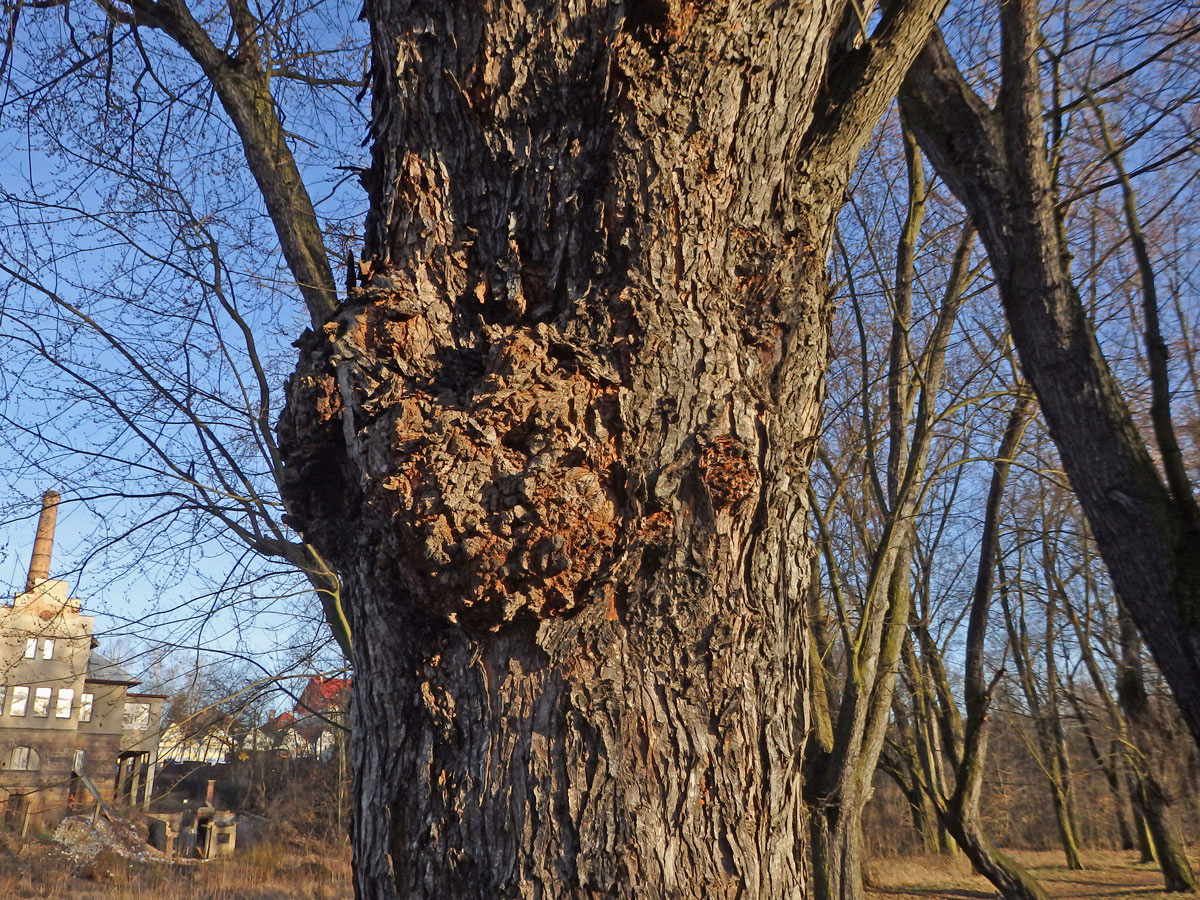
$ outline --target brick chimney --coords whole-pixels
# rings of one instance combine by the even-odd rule
[[[26,591],[31,591],[37,583],[49,577],[58,506],[60,498],[59,493],[53,490],[47,490],[43,497],[43,503],[36,534],[26,586]]]

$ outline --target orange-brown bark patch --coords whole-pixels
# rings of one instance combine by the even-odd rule
[[[702,448],[699,464],[703,480],[707,488],[714,508],[719,509],[731,506],[745,499],[757,490],[760,481],[757,469],[746,447],[731,436],[720,436]]]
[[[639,530],[641,535],[647,544],[662,544],[669,542],[674,530],[674,520],[671,514],[665,510],[659,509],[642,519],[641,525]]]
[[[518,331],[489,353],[486,370],[465,405],[414,391],[396,398],[391,408],[391,441],[396,461],[382,484],[393,510],[394,533],[403,552],[398,566],[416,600],[438,614],[495,626],[524,613],[540,617],[568,613],[586,600],[588,587],[605,562],[618,537],[617,510],[609,488],[610,471],[616,460],[615,436],[598,424],[613,389],[549,355],[547,337]]]

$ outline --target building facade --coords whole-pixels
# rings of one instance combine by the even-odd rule
[[[134,693],[131,689],[140,683],[120,667],[97,653],[93,617],[83,614],[79,599],[70,597],[68,583],[48,578],[59,495],[51,490],[45,494],[26,590],[16,595],[11,605],[0,606],[0,809],[9,824],[33,817],[50,823],[65,816],[73,807],[100,799],[145,805],[150,799],[158,756],[159,727],[164,696]]]

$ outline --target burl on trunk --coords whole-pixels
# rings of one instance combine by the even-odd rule
[[[370,216],[357,285],[325,327],[305,335],[280,430],[289,472],[286,492],[296,523],[341,572],[354,640],[355,865],[359,897],[798,897],[804,892],[799,761],[806,731],[802,606],[807,573],[805,482],[818,424],[830,318],[824,269],[835,216],[855,154],[933,22],[938,2],[898,3],[868,40],[844,5],[647,3],[581,2],[468,3],[367,0],[374,52]]]

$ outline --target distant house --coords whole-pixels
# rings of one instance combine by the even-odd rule
[[[29,813],[49,822],[66,815],[72,802],[89,800],[88,781],[107,799],[144,805],[149,802],[158,761],[159,726],[164,696],[131,692],[139,682],[118,665],[97,653],[93,635],[94,617],[81,614],[81,600],[69,597],[68,583],[48,578],[59,494],[49,490],[45,495],[26,587],[9,606],[0,606],[0,810],[10,823]]]
[[[160,744],[160,758],[165,761],[216,764],[226,762],[231,753],[236,750],[237,742],[230,732],[230,725],[226,722],[212,722],[202,726],[193,721],[170,724],[163,732]]]
[[[351,683],[350,678],[335,678],[316,675],[311,677],[292,710],[278,715],[270,715],[267,723],[259,733],[268,736],[275,750],[283,755],[327,760],[333,757],[338,745],[338,734],[343,733],[346,725]]]

